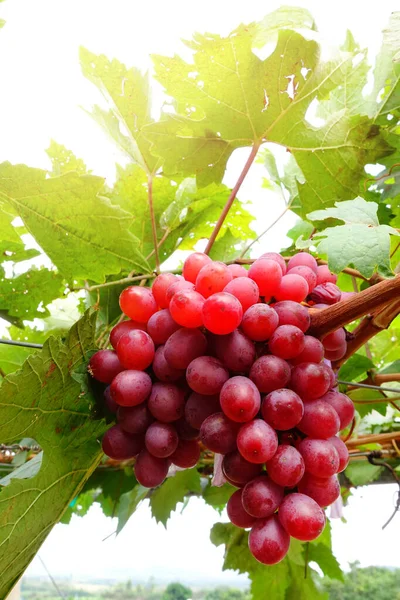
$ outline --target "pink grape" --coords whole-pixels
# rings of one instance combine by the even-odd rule
[[[303,350],[305,345],[303,332],[297,327],[293,325],[282,325],[277,327],[277,328],[272,335],[268,343],[271,353],[281,358],[286,359],[296,358]]]
[[[206,418],[202,424],[200,430],[200,438],[205,447],[216,453],[223,454],[227,454],[236,450],[236,441],[239,425],[229,419],[221,412],[210,415]]]
[[[113,380],[110,387],[111,396],[118,405],[130,407],[135,406],[143,402],[151,394],[152,384],[150,376],[146,373],[142,371],[132,370],[127,370],[118,374]]]
[[[301,441],[297,448],[303,458],[305,466],[306,472],[318,477],[329,477],[338,472],[339,466],[339,455],[335,447],[327,439],[316,439],[306,438]]]
[[[283,276],[279,286],[274,295],[277,301],[288,301],[301,302],[305,299],[309,292],[309,287],[307,281],[301,276],[295,273],[288,272],[285,276]]]
[[[308,294],[314,289],[317,284],[317,276],[315,272],[310,268],[304,265],[300,265],[290,269],[287,274],[294,274],[299,275],[304,278],[307,283],[308,287]]]
[[[184,377],[185,373],[184,369],[176,369],[170,366],[170,364],[166,361],[165,356],[165,346],[159,346],[156,351],[154,357],[152,366],[154,374],[159,381],[168,383],[169,382],[175,382]]]
[[[302,541],[311,541],[317,538],[322,532],[325,526],[326,521],[324,512],[318,504],[311,498],[306,495],[299,493],[293,493],[285,497],[279,509],[278,517],[281,524],[290,536]]]
[[[333,351],[341,347],[346,340],[346,334],[345,329],[341,328],[334,331],[323,338],[322,343],[325,349],[328,350]]]
[[[277,430],[285,431],[296,427],[303,417],[304,411],[304,406],[300,397],[293,391],[289,389],[283,388],[272,391],[263,399],[261,407],[261,413],[264,420],[272,427]]]
[[[118,325],[114,326],[110,333],[110,342],[114,349],[116,349],[119,340],[123,334],[135,329],[139,329],[143,331],[147,331],[146,324],[130,320],[129,320],[116,324]]]
[[[121,372],[124,368],[115,352],[111,350],[106,349],[104,350],[100,350],[93,355],[89,360],[88,369],[89,374],[97,380],[109,384],[113,381],[114,377]]]
[[[120,307],[123,313],[133,320],[142,323],[146,323],[149,319],[157,310],[157,303],[150,289],[145,287],[135,286],[129,286],[122,291],[119,299]]]
[[[224,335],[231,333],[240,325],[243,313],[242,307],[238,299],[226,292],[222,292],[214,294],[207,299],[203,305],[202,314],[204,325],[208,330],[215,334]]]
[[[334,304],[340,301],[341,297],[341,292],[339,287],[332,283],[328,282],[316,286],[310,295],[310,300],[316,303],[322,303],[330,305]]]
[[[167,458],[158,458],[153,456],[144,448],[137,457],[134,469],[136,479],[143,487],[152,488],[159,486],[166,478],[170,464],[170,460]]]
[[[202,295],[194,290],[183,290],[174,294],[171,300],[169,308],[174,321],[180,325],[189,328],[195,328],[203,325],[203,318],[202,314],[203,306],[205,301]]]
[[[278,485],[265,475],[260,475],[246,484],[243,490],[242,501],[244,509],[252,516],[258,518],[268,517],[274,513],[282,502],[284,494],[284,488]]]
[[[337,452],[339,456],[339,466],[336,472],[341,472],[345,470],[349,462],[349,453],[346,445],[337,435],[332,437],[327,440],[335,447]]]
[[[266,252],[259,257],[262,258],[266,258],[272,260],[276,262],[280,265],[282,273],[282,275],[285,275],[287,270],[286,263],[285,259],[279,254],[274,252]]]
[[[111,458],[117,460],[125,460],[134,457],[141,451],[144,446],[144,437],[139,435],[130,435],[123,430],[120,425],[114,425],[105,432],[102,442],[102,448],[104,453]]]
[[[330,272],[329,267],[326,265],[320,265],[317,269],[317,285],[329,282],[336,284],[337,280],[337,275],[334,274]]]
[[[168,302],[166,296],[167,291],[170,285],[178,280],[177,276],[171,273],[162,273],[154,279],[151,290],[156,301],[159,307],[164,309],[168,307]]]
[[[301,398],[314,399],[321,397],[328,391],[331,382],[330,369],[325,364],[306,363],[302,363],[294,367],[291,376],[291,387]]]
[[[169,307],[172,299],[175,294],[179,292],[186,291],[194,291],[195,287],[193,283],[190,282],[183,279],[178,279],[167,288],[166,297],[167,307]]]
[[[192,392],[187,401],[185,407],[185,417],[188,423],[195,429],[199,429],[206,418],[214,413],[218,413],[221,409],[219,401],[219,395],[203,395],[196,392]]]
[[[225,287],[223,291],[231,294],[237,298],[241,304],[243,311],[246,311],[249,307],[258,302],[260,294],[257,284],[251,278],[247,277],[238,277],[229,282]]]
[[[267,341],[271,336],[278,326],[279,320],[278,316],[275,310],[266,304],[259,303],[253,305],[245,311],[242,319],[241,328],[248,338],[254,341]]]
[[[237,372],[243,372],[247,373],[250,369],[255,360],[256,354],[254,343],[239,330],[234,330],[232,333],[224,336],[216,336],[215,343],[215,348],[217,356],[230,371]]]
[[[197,329],[192,329],[182,328],[172,334],[165,344],[164,351],[164,355],[166,360],[170,366],[176,369],[186,369],[192,360],[200,356],[204,355],[207,347],[207,340],[203,333]]]
[[[237,451],[234,451],[225,455],[222,464],[222,471],[229,481],[233,481],[235,484],[240,486],[247,483],[259,475],[262,469],[262,465],[254,463],[251,463],[243,458],[241,454]]]
[[[139,330],[133,330],[122,335],[117,344],[117,354],[120,361],[125,369],[140,370],[144,370],[149,367],[153,360],[155,352],[154,342],[146,332]]]
[[[118,409],[118,405],[113,399],[111,396],[110,389],[110,385],[108,385],[103,394],[104,402],[105,406],[108,411],[112,413],[116,413]]]
[[[238,277],[248,277],[248,271],[242,266],[238,264],[232,264],[227,266],[232,275],[234,279]]]
[[[145,444],[148,451],[154,456],[161,458],[165,458],[171,455],[177,449],[179,440],[178,435],[174,426],[168,423],[163,423],[156,421],[150,425],[145,434]]]
[[[299,266],[306,266],[313,270],[316,275],[317,273],[318,266],[314,257],[310,254],[306,252],[300,252],[290,258],[287,267],[288,271],[293,268]]]
[[[186,379],[189,386],[194,391],[204,395],[214,395],[220,392],[224,384],[229,378],[229,373],[220,360],[209,356],[202,356],[193,360],[189,365],[186,371]]]
[[[278,446],[278,448],[275,454],[270,460],[266,462],[266,467],[268,475],[274,482],[283,487],[294,488],[302,478],[305,472],[305,467],[303,458],[298,450],[292,446],[284,444]]]
[[[153,416],[158,420],[165,423],[176,421],[183,416],[185,403],[183,392],[177,385],[157,382],[153,386],[151,394],[148,400],[148,407]]]
[[[260,392],[264,393],[268,393],[276,389],[283,388],[289,382],[291,371],[290,367],[286,361],[276,356],[262,356],[255,361],[250,371],[250,378],[255,384]]]
[[[178,433],[180,440],[190,441],[193,440],[198,440],[200,436],[199,430],[194,428],[188,423],[184,417],[174,422],[174,424]]]
[[[317,400],[313,401],[304,402],[304,414],[301,420],[297,426],[300,431],[304,433],[309,437],[327,439],[337,434],[340,426],[340,421],[338,415],[331,405],[322,400]]]
[[[280,266],[276,261],[265,258],[259,258],[251,266],[248,272],[248,277],[253,280],[254,280],[258,287],[260,295],[269,300],[273,296],[274,296],[280,285],[282,277],[282,270]]]
[[[133,434],[144,434],[154,420],[154,419],[149,410],[146,403],[142,403],[136,406],[128,407],[119,406],[117,413],[117,420],[122,429],[128,433]]]
[[[347,350],[347,342],[345,341],[341,344],[342,345],[335,350],[332,351],[326,350],[325,351],[325,357],[330,360],[334,361],[342,359],[345,355]]]
[[[304,347],[301,353],[292,359],[291,362],[294,366],[305,362],[319,363],[323,360],[324,356],[324,346],[319,340],[314,337],[309,335],[304,335]]]
[[[299,328],[304,334],[310,326],[311,319],[307,308],[296,302],[289,300],[284,300],[273,305],[273,307],[278,316],[279,321],[279,325],[293,325]]]
[[[211,258],[207,255],[200,252],[196,252],[189,255],[186,259],[183,266],[183,275],[184,279],[195,284],[199,271],[206,265],[212,262]]]
[[[274,429],[264,421],[260,419],[256,419],[242,425],[238,433],[237,440],[238,450],[244,458],[250,462],[259,464],[264,463],[274,456],[278,446],[278,438]]]
[[[268,565],[273,565],[281,561],[286,555],[289,549],[290,541],[290,537],[280,523],[276,515],[263,519],[258,519],[251,529],[249,536],[249,548],[251,553],[260,563]]]
[[[167,309],[162,309],[151,316],[147,324],[147,331],[153,341],[156,345],[164,344],[172,334],[180,328],[179,324],[173,319],[171,312]]]
[[[350,425],[353,420],[355,413],[354,405],[350,398],[344,394],[333,390],[329,390],[325,395],[321,397],[321,399],[331,405],[334,409],[338,415],[340,420],[340,430],[344,429]]]
[[[181,468],[189,468],[194,467],[198,463],[200,456],[201,452],[200,447],[198,442],[194,440],[188,440],[180,439],[177,447],[175,451],[169,457],[173,464]]]
[[[248,514],[243,507],[242,500],[242,496],[243,490],[239,489],[240,490],[235,491],[229,499],[227,505],[227,510],[228,516],[231,522],[238,527],[246,529],[252,527],[256,520],[256,519]]]
[[[207,264],[200,269],[196,279],[196,291],[200,293],[206,299],[214,294],[222,291],[227,284],[233,279],[232,273],[224,263],[216,261]]]
[[[340,495],[340,485],[336,474],[328,478],[319,478],[307,473],[306,472],[298,486],[298,491],[303,494],[312,498],[319,506],[324,507],[328,506],[334,502]]]
[[[243,423],[252,420],[259,411],[261,402],[260,394],[255,384],[245,376],[235,376],[226,381],[223,386],[220,393],[220,402],[222,410],[228,418],[236,422]]]

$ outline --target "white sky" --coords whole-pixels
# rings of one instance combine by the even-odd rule
[[[100,130],[80,108],[99,101],[97,91],[81,76],[78,59],[78,48],[82,44],[92,51],[116,57],[127,64],[145,68],[150,65],[149,54],[179,52],[179,38],[189,38],[194,30],[227,33],[239,23],[259,19],[282,3],[274,1],[247,0],[243,2],[209,0],[132,1],[126,0],[9,0],[0,6],[0,16],[8,22],[0,34],[0,80],[2,86],[0,120],[0,161],[23,162],[32,166],[47,167],[49,163],[44,150],[52,138],[73,150],[97,174],[113,179],[115,162],[123,159]],[[96,507],[83,519],[74,519],[70,526],[57,525],[39,552],[53,574],[101,577],[146,577],[152,574],[166,578],[222,580],[222,548],[216,549],[209,541],[209,530],[219,515],[197,499],[192,499],[183,514],[174,514],[167,531],[152,520],[146,506],[141,507],[118,538],[102,539],[115,530],[115,522],[105,518]],[[334,548],[341,563],[358,560],[364,565],[374,564],[400,566],[397,531],[400,523],[399,515],[387,530],[381,532],[381,526],[392,510],[395,486],[387,485],[358,489],[345,510],[346,526],[338,521],[333,522]],[[372,59],[380,44],[380,33],[391,11],[399,8],[398,1],[382,0],[378,3],[340,0],[331,3],[315,1],[288,3],[310,9],[325,40],[331,44],[340,44],[348,27],[362,46],[368,46]],[[282,204],[260,189],[261,167],[254,167],[239,196],[254,201],[258,233],[282,211]],[[279,249],[283,244],[284,234],[295,219],[288,214],[263,244],[267,249]],[[230,160],[226,183],[232,182],[246,150],[239,150]],[[36,558],[26,572],[30,575],[45,575],[41,565]]]

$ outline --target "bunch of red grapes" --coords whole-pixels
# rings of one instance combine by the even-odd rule
[[[350,399],[338,391],[330,361],[340,359],[346,353],[346,332],[341,328],[320,340],[306,333],[310,325],[309,307],[325,307],[338,302],[343,296],[327,266],[319,266],[310,253],[300,252],[286,261],[277,253],[262,254],[247,270],[242,266],[213,261],[204,253],[194,253],[185,260],[182,276],[166,273],[157,276],[151,289],[138,286],[127,287],[120,296],[120,308],[129,319],[114,326],[110,336],[111,349],[100,350],[90,359],[89,372],[94,378],[106,384],[105,401],[108,408],[116,413],[117,422],[103,436],[104,453],[115,460],[136,457],[134,469],[138,482],[149,489],[160,485],[167,476],[171,464],[183,469],[195,466],[204,448],[223,456],[222,472],[226,481],[237,487],[227,505],[228,517],[237,527],[250,528],[249,547],[255,558],[266,565],[282,561],[288,550],[291,536],[302,541],[314,540],[322,531],[326,522],[323,509],[335,501],[341,492],[337,476],[348,464],[348,450],[337,433],[351,424],[355,410]]]

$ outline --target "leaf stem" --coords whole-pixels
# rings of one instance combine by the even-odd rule
[[[224,222],[240,188],[256,156],[261,143],[257,141],[253,145],[249,156],[243,168],[235,185],[232,190],[210,237],[205,250],[205,254],[209,254],[213,245]]]
[[[153,175],[149,173],[148,178],[148,200],[152,230],[155,257],[156,269],[157,275],[160,271],[160,263],[158,250],[157,231],[156,226],[154,209],[153,200]]]
[[[160,248],[166,240],[171,232],[170,228],[169,230],[168,228],[164,233],[164,234],[158,243],[157,247],[158,251]],[[155,250],[154,248],[146,258],[146,260],[148,260],[155,254]]]
[[[243,250],[239,258],[241,258],[245,256],[245,255],[255,243],[259,241],[266,233],[275,226],[291,207],[292,201],[291,201],[277,218],[259,235]]]

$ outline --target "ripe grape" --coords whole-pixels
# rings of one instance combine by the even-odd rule
[[[229,378],[229,373],[220,360],[216,358],[208,356],[202,356],[193,360],[189,365],[186,372],[186,380],[191,389],[200,394],[207,395],[214,395],[220,392],[224,384]]]
[[[288,300],[275,303],[273,307],[278,316],[279,321],[279,325],[293,325],[299,328],[303,333],[306,332],[310,325],[310,316],[307,308],[296,302]]]
[[[304,338],[304,346],[303,351],[290,361],[293,365],[297,365],[306,362],[319,363],[323,360],[324,356],[324,347],[322,343],[317,339],[313,336],[305,335]]]
[[[301,276],[295,273],[289,273],[283,276],[279,286],[274,295],[277,301],[288,301],[301,302],[305,299],[309,292],[309,287],[307,281]]]
[[[278,438],[274,429],[264,421],[260,419],[256,419],[242,425],[238,433],[237,440],[238,450],[244,458],[250,462],[260,464],[265,462],[274,456],[278,446]]]
[[[195,328],[203,325],[203,318],[202,314],[203,306],[205,301],[202,295],[194,290],[183,290],[174,294],[171,300],[169,308],[174,321],[180,325],[189,328]]]
[[[318,266],[316,261],[314,257],[310,254],[306,252],[300,252],[290,258],[287,267],[288,271],[293,268],[299,266],[306,266],[313,270],[316,275],[318,271]]]
[[[286,263],[285,259],[279,254],[274,252],[266,252],[259,257],[262,258],[266,258],[272,260],[276,262],[280,265],[281,269],[282,275],[285,275],[287,270]]]
[[[240,325],[243,313],[242,307],[238,299],[231,294],[224,292],[220,292],[208,297],[203,306],[202,314],[204,325],[208,330],[215,334],[224,335],[231,333]]]
[[[286,555],[289,549],[290,541],[290,537],[280,523],[277,516],[275,515],[264,519],[258,519],[251,529],[249,536],[249,548],[251,553],[260,563],[268,565],[273,565],[281,561]]]
[[[325,357],[330,360],[333,361],[339,360],[345,356],[347,349],[347,342],[345,341],[341,344],[342,345],[335,350],[331,351],[327,350],[325,350]]]
[[[171,455],[177,449],[179,440],[175,427],[169,423],[164,423],[156,421],[150,425],[145,434],[145,444],[148,451],[154,456],[161,458],[165,458]]]
[[[249,307],[258,302],[260,294],[257,284],[250,278],[246,274],[246,277],[238,277],[229,282],[225,287],[223,291],[231,294],[238,299],[242,306],[243,312],[247,310]]]
[[[135,476],[138,482],[143,486],[149,488],[153,488],[159,486],[166,478],[170,464],[170,460],[167,458],[156,458],[145,449],[140,452],[137,458],[134,468]]]
[[[175,382],[184,377],[185,373],[184,369],[176,369],[170,366],[170,364],[166,361],[165,356],[165,346],[159,346],[156,351],[154,357],[152,366],[154,374],[160,382]]]
[[[334,304],[340,301],[341,297],[341,292],[339,287],[332,283],[328,282],[326,283],[317,285],[314,289],[310,295],[310,300],[317,304],[322,303],[330,305]]]
[[[275,310],[266,304],[259,303],[252,306],[246,310],[243,316],[241,327],[244,333],[253,341],[265,341],[269,339],[278,326],[279,320],[278,316]]]
[[[326,439],[316,439],[306,438],[301,441],[297,448],[303,458],[305,466],[306,472],[318,477],[329,477],[338,472],[339,466],[339,455],[335,447]]]
[[[304,402],[304,414],[302,419],[297,426],[299,430],[306,434],[308,437],[327,439],[335,435],[339,431],[340,425],[340,420],[335,410],[328,403],[321,400]]]
[[[293,389],[300,397],[308,399],[315,399],[322,396],[328,391],[331,382],[330,369],[325,364],[306,363],[302,363],[294,367],[291,376],[291,386]]]
[[[304,349],[304,334],[299,328],[293,325],[279,325],[272,335],[268,343],[271,353],[281,358],[286,359],[296,358]]]
[[[199,460],[201,451],[200,447],[198,442],[194,440],[190,440],[180,439],[177,447],[173,454],[169,457],[173,464],[181,468],[190,468],[195,466]]]
[[[157,303],[160,308],[168,308],[168,302],[166,298],[166,294],[169,287],[174,282],[178,281],[178,277],[171,273],[162,273],[156,277],[152,285],[151,290],[155,299]]]
[[[182,272],[184,279],[195,284],[199,272],[203,266],[212,262],[211,258],[207,255],[200,252],[196,252],[189,255],[186,259],[183,266],[183,272]]]
[[[194,291],[196,286],[192,283],[183,279],[179,279],[172,283],[168,288],[166,293],[166,297],[167,307],[169,307],[172,299],[175,294],[179,292],[186,291]]]
[[[196,291],[200,293],[205,298],[209,298],[211,295],[222,291],[227,284],[234,278],[231,272],[225,264],[221,262],[216,261],[207,264],[200,269],[196,279]]]
[[[322,341],[323,345],[326,350],[332,351],[336,350],[341,347],[346,340],[346,331],[342,328],[340,328],[325,336]]]
[[[339,466],[337,471],[338,473],[344,471],[348,464],[349,460],[349,453],[346,445],[338,436],[334,436],[328,439],[328,440],[336,449],[338,453],[339,457]]]
[[[290,269],[287,274],[295,274],[300,276],[304,278],[308,285],[308,294],[316,287],[317,283],[317,275],[312,269],[307,266],[303,265],[299,265]]]
[[[336,475],[326,478],[318,478],[306,472],[298,486],[298,490],[299,492],[308,496],[315,500],[319,506],[324,507],[328,506],[334,502],[340,495],[340,485]]]
[[[274,482],[283,487],[287,487],[291,488],[296,486],[303,476],[305,471],[305,467],[303,458],[297,449],[289,445],[283,444],[278,446],[278,448],[275,454],[266,464],[267,473]]]
[[[174,422],[174,424],[178,433],[180,440],[195,440],[199,439],[200,435],[199,430],[194,428],[187,422],[185,418],[182,418]]]
[[[122,335],[117,345],[117,352],[119,360],[125,369],[144,370],[149,367],[153,360],[155,352],[154,342],[146,332],[139,330],[133,330]]]
[[[243,490],[242,501],[244,509],[252,516],[258,518],[262,518],[267,517],[273,514],[282,502],[284,494],[284,489],[264,474],[252,480],[246,484]]]
[[[229,334],[222,336],[216,336],[215,343],[215,350],[217,356],[231,372],[248,372],[255,360],[256,354],[254,343],[239,330],[236,330]]]
[[[162,309],[151,316],[147,324],[147,331],[153,341],[156,345],[164,344],[172,334],[180,328],[178,323],[173,318],[170,311],[167,309]]]
[[[248,277],[248,271],[242,266],[238,264],[232,264],[227,266],[232,275],[234,279],[238,277]]]
[[[180,329],[170,336],[165,345],[164,350],[164,356],[170,366],[176,369],[186,369],[192,360],[202,355],[204,355],[207,347],[207,340],[203,333],[197,329],[191,329],[184,328]]]
[[[147,323],[152,314],[153,314],[158,310],[157,303],[150,289],[145,287],[135,286],[129,286],[122,291],[119,299],[120,307],[123,313],[133,320],[142,323]]]
[[[235,376],[227,380],[223,386],[220,393],[220,400],[221,408],[228,418],[236,422],[244,423],[253,419],[259,411],[261,401],[260,394],[255,384],[245,376]]]
[[[279,509],[278,516],[280,522],[289,535],[301,541],[311,541],[317,538],[322,532],[325,526],[326,521],[324,512],[318,504],[313,499],[306,495],[299,493],[293,493],[285,497]]]
[[[143,402],[150,394],[152,387],[151,377],[146,372],[135,370],[127,370],[118,374],[113,380],[110,387],[111,396],[116,403],[121,406],[135,406]]]
[[[183,391],[177,385],[157,382],[153,385],[151,394],[148,400],[148,407],[153,416],[158,420],[165,423],[176,421],[183,416],[185,401]]]
[[[255,384],[260,392],[264,393],[268,393],[274,390],[285,387],[290,378],[291,371],[290,367],[286,361],[276,356],[262,356],[255,361],[250,371],[250,378]]]
[[[119,340],[123,334],[133,330],[138,329],[144,331],[148,331],[145,324],[130,320],[129,320],[116,324],[118,325],[114,326],[110,333],[110,343],[116,351],[117,344]]]
[[[260,295],[264,297],[268,300],[276,293],[280,285],[282,277],[282,270],[280,266],[276,261],[265,258],[259,258],[251,266],[248,272],[248,277],[256,282]]]
[[[337,275],[334,274],[330,272],[329,267],[326,265],[320,265],[317,269],[317,285],[329,282],[336,284],[337,280]]]
[[[122,429],[128,433],[133,434],[144,434],[154,420],[154,419],[149,410],[146,403],[142,403],[136,406],[128,407],[119,406],[117,413],[117,420]]]
[[[222,471],[229,481],[231,481],[240,486],[247,483],[259,475],[262,469],[262,465],[250,462],[243,458],[241,454],[237,451],[234,451],[225,455],[222,464]]]
[[[205,447],[216,453],[223,454],[227,454],[235,450],[237,446],[236,441],[239,425],[226,417],[223,412],[220,412],[209,415],[203,422],[200,429],[200,438]]]
[[[111,396],[110,389],[110,385],[108,385],[104,391],[103,396],[105,405],[107,410],[112,413],[116,413],[118,409],[118,405],[113,399]]]
[[[263,399],[261,407],[261,413],[264,420],[275,429],[283,431],[292,429],[298,425],[302,418],[304,413],[304,406],[300,397],[293,391],[289,389],[283,388],[272,391]]]
[[[221,410],[218,395],[202,395],[192,391],[187,401],[185,407],[185,418],[189,425],[196,429],[200,429],[201,426],[205,419],[209,416],[219,412]]]
[[[354,417],[355,412],[354,405],[350,398],[344,394],[333,390],[331,390],[321,397],[321,399],[331,405],[334,409],[338,415],[340,420],[340,430],[344,429],[350,425]]]
[[[243,490],[239,489],[232,494],[228,501],[227,506],[227,510],[228,516],[231,522],[238,527],[243,528],[251,528],[256,521],[256,519],[248,514],[243,507],[242,500],[242,494]]]
[[[114,377],[124,369],[117,354],[111,350],[106,349],[104,350],[100,350],[93,355],[89,360],[88,369],[89,374],[97,380],[109,384],[113,381]]]
[[[144,436],[140,435],[130,435],[123,430],[120,425],[114,425],[104,433],[102,444],[102,448],[104,453],[111,458],[117,460],[125,460],[134,457],[141,451],[144,446]]]

